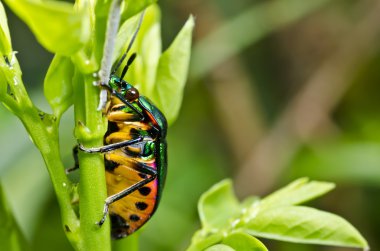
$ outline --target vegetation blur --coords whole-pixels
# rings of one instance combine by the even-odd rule
[[[169,153],[169,167],[164,196],[156,214],[143,229],[139,239],[141,250],[168,251],[184,250],[189,244],[191,236],[199,227],[196,204],[201,194],[213,184],[225,177],[232,177],[239,197],[250,195],[264,195],[299,177],[330,181],[337,184],[337,189],[315,202],[312,206],[341,215],[355,226],[366,237],[372,250],[380,250],[380,165],[380,116],[378,112],[380,87],[380,1],[372,0],[311,0],[243,0],[177,1],[161,0],[163,43],[165,49],[191,13],[195,16],[196,22],[190,73],[179,118],[169,129],[168,137]],[[0,143],[1,151],[0,174],[4,192],[22,232],[33,245],[33,250],[72,250],[61,227],[59,210],[43,160],[18,119],[0,105]],[[23,71],[24,82],[35,103],[45,109],[49,109],[42,95],[43,80],[52,56],[41,47],[23,22],[6,8],[13,45]],[[74,165],[71,152],[76,142],[74,137],[72,111],[63,116],[61,129],[62,153],[67,168]],[[341,251],[354,249],[283,243],[263,239],[269,250],[284,251]]]

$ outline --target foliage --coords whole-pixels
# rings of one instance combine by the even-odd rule
[[[44,244],[50,249],[52,243],[62,250],[68,250],[67,245],[56,245],[56,239],[65,241],[63,231],[71,230],[67,235],[76,249],[107,250],[109,243],[107,225],[101,233],[95,231],[93,222],[99,219],[104,196],[101,158],[81,156],[81,181],[80,196],[90,200],[81,202],[81,213],[86,219],[78,219],[76,211],[69,207],[73,195],[77,196],[77,187],[65,178],[63,170],[72,163],[66,155],[71,147],[72,121],[64,121],[74,103],[76,115],[76,137],[87,146],[99,145],[104,131],[104,123],[96,109],[99,89],[92,87],[93,73],[99,70],[110,0],[95,5],[95,1],[78,0],[74,5],[57,1],[7,0],[8,5],[29,27],[43,46],[55,55],[44,80],[44,93],[53,113],[40,112],[50,110],[40,105],[42,96],[32,91],[28,93],[36,103],[30,101],[23,87],[19,65],[13,51],[5,13],[0,3],[0,51],[5,57],[0,59],[0,98],[5,106],[20,117],[45,160],[60,204],[63,230],[50,221],[58,217],[54,200],[47,203],[51,189],[27,137],[7,113],[0,107],[1,125],[2,161],[0,169],[3,185],[9,187],[0,205],[1,219],[8,223],[0,238],[5,245],[21,246],[25,250],[23,237],[20,229],[36,242],[36,251]],[[229,124],[228,110],[215,104],[216,94],[224,86],[212,85],[212,78],[203,83],[193,83],[186,96],[187,102],[181,111],[183,115],[169,133],[169,175],[165,193],[156,215],[140,233],[112,244],[114,250],[137,250],[139,236],[143,250],[178,250],[188,239],[196,221],[193,210],[198,195],[227,172],[234,171],[231,156],[233,151],[246,152],[241,141],[237,147],[229,144],[227,135],[221,128]],[[191,248],[211,250],[240,250],[248,247],[254,250],[267,250],[257,237],[297,242],[366,247],[366,242],[346,221],[337,216],[299,204],[328,192],[334,186],[330,183],[298,180],[282,192],[277,192],[262,199],[250,198],[241,203],[235,197],[227,181],[218,184],[202,196],[199,208],[203,228],[194,236]],[[287,82],[276,68],[275,60],[284,56],[280,47],[272,48],[272,42],[282,43],[272,38],[260,43],[263,38],[276,31],[291,32],[290,25],[314,16],[315,10],[323,6],[325,12],[335,13],[351,4],[329,1],[278,0],[251,4],[246,9],[240,5],[245,1],[227,2],[221,9],[226,18],[217,29],[197,42],[190,74],[197,80],[203,78],[226,60],[244,51],[244,59],[252,69],[250,73],[259,86],[265,115],[271,117],[277,104],[282,110],[285,94],[278,100],[278,83]],[[191,18],[167,51],[161,54],[161,13],[152,0],[141,0],[123,6],[120,28],[117,37],[113,61],[123,52],[136,25],[139,11],[149,5],[140,33],[132,49],[139,54],[128,75],[128,80],[136,85],[142,93],[154,100],[167,115],[171,124],[177,118],[182,96],[189,55],[190,38],[193,22]],[[360,142],[356,145],[343,142],[326,142],[322,145],[310,144],[310,149],[300,152],[288,179],[301,176],[310,176],[321,179],[343,181],[347,184],[378,185],[378,169],[377,142]],[[241,132],[248,141],[250,132],[241,129],[245,119],[253,117],[256,124],[260,122],[260,115],[245,113],[243,121],[234,104],[236,98],[249,108],[244,95],[236,95],[235,90],[239,90],[239,78],[234,78],[230,83],[227,96],[223,96],[221,100],[233,109],[234,132]],[[345,102],[354,107],[361,125],[371,139],[378,131],[378,124],[368,125],[367,108],[358,108],[358,101]],[[374,225],[368,228],[376,229],[377,210],[374,204],[372,214],[364,212],[356,214],[356,223],[367,224],[365,216]],[[320,226],[335,233],[334,238],[323,238],[321,232],[315,231],[321,218],[330,219],[336,223]],[[335,32],[340,31],[342,19],[334,20],[334,25],[322,16],[322,24]],[[351,205],[365,200],[355,192],[348,197],[353,203],[345,208],[346,213],[354,211]],[[7,202],[17,198],[21,191],[26,191],[11,213]],[[206,32],[209,19],[203,20],[201,14],[195,13]],[[298,36],[294,36],[294,48],[306,43]],[[281,71],[288,71],[293,65],[280,62]],[[215,8],[204,8],[213,22]],[[297,227],[300,219],[307,221],[307,229]],[[314,250],[312,245],[303,245],[296,250]],[[259,210],[252,220],[242,224],[243,217],[250,217]],[[252,54],[252,43],[259,48],[260,54]],[[265,81],[280,76],[272,87]],[[289,50],[297,61],[303,62],[297,55],[297,50]],[[239,8],[243,11],[232,18],[227,17]],[[65,132],[58,145],[58,129]],[[291,250],[283,242],[277,250]],[[299,72],[308,71],[308,65],[298,67]],[[341,226],[344,231],[335,232],[333,226]],[[89,246],[79,242],[84,239],[89,240]],[[370,202],[378,201],[375,192]],[[271,157],[280,152],[271,149]],[[315,60],[316,55],[308,55],[309,60]],[[11,230],[14,240],[7,239]],[[377,115],[376,107],[371,102],[371,107]],[[311,26],[310,32],[321,29]],[[37,229],[31,222],[40,222]],[[377,96],[378,88],[370,93]],[[286,139],[275,143],[281,146]],[[55,19],[46,23],[44,18]],[[366,36],[353,36],[365,40]],[[245,95],[253,90],[246,88]],[[24,73],[24,83],[29,87]],[[356,13],[344,12],[355,17]],[[371,245],[377,239],[375,233]],[[172,68],[165,64],[173,62]],[[225,115],[218,119],[217,113]],[[178,8],[182,3],[173,3]],[[296,223],[290,227],[288,221]],[[340,111],[344,116],[350,113]],[[308,237],[307,230],[313,232]],[[360,45],[355,51],[361,51]]]
[[[73,196],[78,196],[77,185],[67,178],[60,154],[58,133],[62,115],[70,106],[74,105],[76,125],[75,135],[79,143],[89,146],[101,145],[106,128],[101,111],[97,111],[99,89],[92,84],[97,80],[93,74],[99,71],[101,55],[103,51],[105,28],[104,22],[107,18],[110,2],[78,1],[74,4],[64,2],[48,1],[40,2],[25,0],[18,1],[6,1],[8,5],[31,29],[40,43],[48,50],[55,54],[44,81],[44,94],[52,109],[52,114],[44,112],[35,106],[25,89],[21,76],[21,71],[12,47],[3,7],[1,4],[1,47],[3,55],[0,66],[2,80],[0,98],[4,105],[21,120],[46,163],[61,210],[63,228],[70,242],[76,250],[107,250],[111,249],[108,220],[100,229],[94,223],[100,219],[106,192],[104,177],[103,160],[101,156],[90,156],[80,153],[79,158],[81,179],[79,183],[79,215],[72,203]],[[146,18],[149,22],[139,34],[138,45],[144,45],[148,42],[145,34],[155,30],[154,37],[147,35],[150,44],[156,43],[159,45],[144,48],[143,61],[136,63],[135,75],[140,77],[140,83],[149,83],[151,88],[158,89],[165,85],[166,90],[174,89],[178,96],[167,95],[161,91],[146,93],[160,105],[161,99],[172,100],[169,107],[161,107],[164,113],[168,114],[169,122],[173,122],[178,112],[188,67],[193,21],[192,16],[167,51],[161,56],[159,25],[159,7],[153,6],[146,11]],[[149,6],[153,1],[141,1],[134,3],[126,2],[122,11],[123,23],[117,39],[117,50],[113,62],[122,54],[136,26],[140,11]],[[143,74],[138,71],[146,68],[145,64],[149,59],[144,55],[157,55],[156,65],[149,61],[149,70]],[[135,46],[134,50],[140,51],[139,46]],[[163,84],[162,79],[171,79]]]
[[[197,232],[193,238],[191,246],[186,250],[190,251],[203,250],[254,250],[267,251],[267,247],[253,236],[292,242],[353,247],[368,249],[368,245],[366,241],[356,229],[344,219],[336,215],[308,207],[298,205],[325,194],[335,187],[333,183],[310,181],[304,178],[295,181],[283,188],[261,199],[254,197],[248,198],[240,204],[232,191],[232,184],[230,180],[225,180],[215,185],[202,195],[198,205],[199,214],[203,228]]]

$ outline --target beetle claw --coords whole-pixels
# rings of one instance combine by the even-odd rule
[[[103,215],[102,219],[98,222],[95,223],[100,227],[103,225],[106,219],[108,212],[109,207],[107,202],[104,204]]]

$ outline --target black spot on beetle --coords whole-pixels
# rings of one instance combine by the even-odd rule
[[[113,161],[109,160],[105,158],[104,160],[105,164],[105,169],[111,171],[112,171],[117,167],[118,167],[119,164]]]
[[[119,128],[116,122],[113,122],[109,121],[108,124],[108,129],[105,135],[105,138],[112,133],[119,131]]]
[[[133,214],[131,215],[130,215],[129,219],[134,222],[136,222],[140,220],[140,217],[138,215],[134,214]]]
[[[110,214],[110,217],[112,226],[124,228],[128,229],[130,227],[126,221],[120,216],[116,214]]]
[[[124,237],[128,235],[130,226],[126,221],[126,220],[119,215],[115,214],[110,214],[111,226],[112,226],[111,231],[111,235],[113,239],[119,239]]]
[[[142,188],[138,189],[139,193],[144,196],[146,196],[150,194],[151,190],[151,188],[149,187],[140,187]]]
[[[146,209],[148,206],[148,204],[144,202],[136,202],[135,204],[136,208],[142,211]]]
[[[143,179],[146,179],[147,177],[147,175],[143,173],[138,173],[139,177]]]

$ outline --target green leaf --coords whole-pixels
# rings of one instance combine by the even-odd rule
[[[44,81],[44,93],[56,116],[60,117],[73,103],[73,92],[72,79],[74,72],[74,67],[69,57],[57,55],[53,58]]]
[[[173,123],[177,116],[182,102],[183,91],[187,77],[190,57],[192,32],[194,25],[194,20],[192,16],[190,16],[186,23],[173,42],[167,50],[162,55],[159,61],[159,65],[157,71],[155,90],[152,100],[154,101],[165,115],[169,124]]]
[[[7,202],[1,186],[0,184],[0,227],[1,225],[0,232],[0,241],[2,250],[17,251],[21,251],[28,250],[25,239],[22,234],[12,214],[7,206]]]
[[[148,97],[152,97],[156,80],[157,70],[162,48],[161,41],[161,27],[160,23],[161,15],[159,7],[156,5],[151,5],[145,11],[144,18],[140,28],[139,32],[133,45],[131,51],[137,52],[137,56],[134,62],[131,66],[126,77],[128,81],[138,88],[140,93]],[[115,49],[114,58],[113,62],[124,53],[130,42],[130,40],[137,27],[137,24],[140,18],[140,13],[124,22],[118,33]],[[119,69],[120,73],[123,69]]]
[[[191,247],[186,251],[210,250],[224,250],[216,248],[224,248],[228,247],[228,250],[234,250],[241,251],[239,250],[256,251],[267,251],[266,247],[259,240],[254,237],[242,232],[238,231],[233,232],[229,234],[224,238],[223,238],[221,233],[217,234],[210,235],[206,237],[202,236],[203,231],[199,231],[193,238]]]
[[[103,0],[99,1],[95,0],[90,0],[91,4],[89,6],[90,9],[92,14],[93,14],[93,18],[96,18],[101,17],[103,20],[103,18],[108,16],[111,5],[113,1],[114,0]],[[84,4],[88,0],[77,0],[79,3]],[[122,0],[121,2],[123,2]],[[105,20],[107,20],[106,18]]]
[[[228,235],[221,243],[227,245],[235,250],[254,251],[268,251],[268,250],[263,243],[256,238],[250,235],[243,232],[237,231],[239,232],[234,232]]]
[[[232,219],[241,212],[241,207],[240,209],[239,203],[234,194],[232,188],[232,184],[231,180],[227,179],[216,184],[203,194],[200,199],[198,205],[198,209],[200,217],[201,222],[204,229],[219,229],[229,224]]]
[[[112,61],[114,62],[123,55],[129,43],[131,38],[137,27],[139,20],[140,17],[141,16],[137,15],[131,18],[130,18],[123,23],[120,28],[118,32],[115,44],[115,47],[113,55],[113,59]],[[138,37],[139,38],[141,34],[141,32],[139,32]],[[135,45],[134,44],[133,49],[134,50],[135,49]]]
[[[268,207],[277,207],[282,206],[295,205],[300,204],[304,202],[309,201],[326,193],[333,189],[336,186],[332,183],[327,182],[311,181],[307,178],[301,178],[291,183],[285,187],[273,193],[262,199],[261,204],[261,208]]]
[[[161,27],[160,23],[161,17],[160,9],[157,5],[153,5],[146,9],[143,22],[140,31],[140,33],[135,43],[138,54],[133,66],[132,76],[133,83],[138,87],[142,94],[151,97],[154,95],[154,88],[156,81],[157,70],[162,51],[161,34]]]
[[[239,250],[235,249],[223,244],[219,244],[212,246],[204,250],[207,251],[236,251],[234,250],[238,251]]]
[[[116,58],[122,54],[129,43],[129,41],[137,26],[137,23],[141,15],[136,16],[136,14],[140,12],[145,8],[152,4],[156,0],[148,0],[128,1],[126,0],[121,2],[121,6],[120,26],[119,33],[118,31],[115,47],[113,58],[113,63],[116,59]],[[95,16],[94,14],[95,22],[95,39],[94,43],[95,53],[95,57],[98,62],[100,62],[102,55],[105,39],[106,27],[107,21],[108,23],[107,17],[109,14],[110,6],[112,1],[97,1],[95,8]],[[141,36],[141,32],[139,32],[139,36]],[[147,18],[145,16],[144,20]]]
[[[8,26],[7,19],[3,4],[0,1],[0,51],[2,55],[9,55],[12,51],[11,40]]]
[[[126,20],[138,13],[150,5],[158,1],[156,0],[142,0],[138,1],[134,0],[135,1],[128,0],[130,1],[124,1],[124,6],[122,10],[121,17],[121,21]]]
[[[287,206],[285,207],[280,207],[269,210],[262,211],[254,218],[247,222],[244,227],[247,232],[255,236],[285,241],[301,243],[308,243],[339,246],[354,247],[368,248],[367,242],[361,235],[352,225],[342,218],[336,215],[330,213],[307,207],[299,206]]]
[[[325,182],[310,182],[305,178],[296,181],[261,201],[254,197],[247,198],[243,203],[239,203],[232,191],[232,185],[230,180],[225,180],[215,185],[201,197],[198,207],[203,229],[197,232],[188,251],[201,250],[214,244],[224,244],[236,250],[268,250],[261,242],[250,235],[266,238],[292,242],[342,246],[368,248],[367,242],[353,226],[342,218],[336,215],[311,208],[294,205],[316,197],[332,189],[335,185]],[[215,237],[222,237],[221,240]],[[208,240],[213,237],[212,241]]]
[[[202,231],[197,231],[195,235],[193,236],[192,241],[190,247],[185,250],[187,251],[196,251],[203,250],[211,246],[220,242],[223,238],[223,237],[222,233],[208,234],[201,230]]]
[[[10,8],[26,23],[35,35],[38,41],[48,50],[52,52],[68,56],[71,55],[80,49],[89,40],[91,31],[89,14],[86,8],[76,8],[71,4],[66,2],[54,1],[10,0],[5,0]]]

